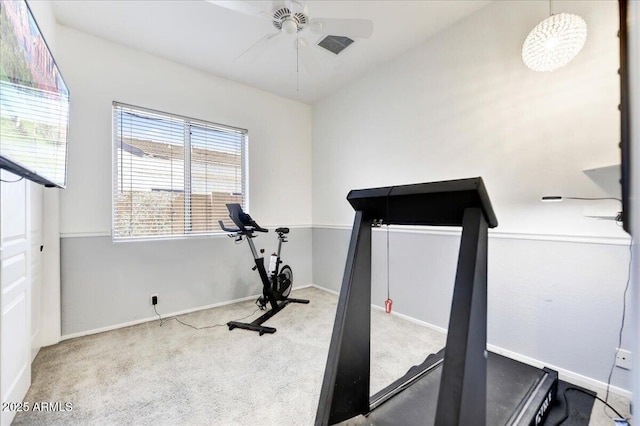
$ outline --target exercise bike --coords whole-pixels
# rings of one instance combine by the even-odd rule
[[[227,228],[221,220],[219,224],[222,230],[229,233],[229,237],[234,238],[237,243],[241,242],[245,236],[251,250],[255,263],[253,270],[257,269],[263,284],[263,293],[255,302],[261,310],[266,310],[268,304],[272,308],[251,323],[245,323],[234,321],[227,323],[229,330],[238,328],[257,331],[261,337],[265,333],[271,334],[276,332],[276,328],[261,325],[279,312],[289,303],[295,303],[308,304],[310,300],[289,298],[293,282],[293,275],[290,265],[279,266],[283,263],[280,256],[282,244],[287,242],[287,236],[289,228],[282,227],[275,230],[278,235],[278,245],[277,252],[271,255],[268,272],[266,269],[263,254],[265,249],[260,249],[260,255],[254,245],[253,238],[257,237],[256,232],[268,233],[268,229],[262,228],[252,219],[250,215],[244,212],[239,203],[226,204],[229,211],[229,216],[238,229]]]

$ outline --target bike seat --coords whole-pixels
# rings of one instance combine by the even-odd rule
[[[288,234],[289,232],[289,228],[285,227],[279,227],[281,228],[277,228],[276,231],[277,233]]]

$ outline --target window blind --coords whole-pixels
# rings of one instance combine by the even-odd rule
[[[209,234],[220,231],[218,221],[229,218],[226,203],[239,203],[246,209],[246,164],[247,130],[240,129],[122,104],[114,102],[113,109],[114,176],[113,187],[113,240]]]

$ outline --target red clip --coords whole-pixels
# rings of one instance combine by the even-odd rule
[[[385,302],[385,311],[387,314],[391,313],[392,309],[392,305],[393,301],[391,299],[387,299]]]

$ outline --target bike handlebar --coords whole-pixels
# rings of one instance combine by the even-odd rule
[[[243,227],[244,229],[227,228],[224,224],[223,221],[219,220],[218,222],[221,229],[226,232],[233,233],[246,234],[250,234],[255,231],[267,233],[268,229],[263,228],[259,226],[251,226]]]
[[[218,222],[221,229],[226,232],[233,233],[240,232],[240,229],[236,229],[228,228],[224,225],[223,221],[219,220]]]

